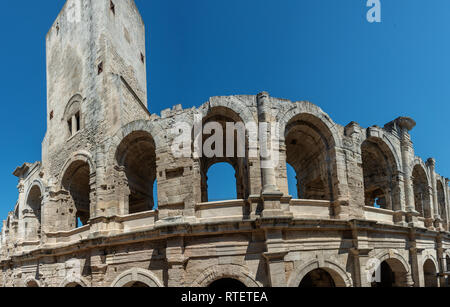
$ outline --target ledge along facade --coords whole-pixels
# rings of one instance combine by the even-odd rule
[[[415,156],[410,134],[415,124],[411,118],[400,117],[382,127],[364,128],[353,122],[344,127],[336,123],[316,105],[305,101],[293,102],[272,97],[265,92],[255,96],[214,97],[198,108],[184,109],[180,106],[166,110],[158,117],[147,110],[145,26],[133,0],[68,0],[47,35],[47,131],[42,146],[42,162],[26,163],[14,171],[19,180],[17,205],[4,222],[1,237],[0,284],[4,286],[29,287],[84,286],[139,287],[237,285],[252,287],[269,286],[275,287],[322,286],[350,287],[391,286],[446,286],[450,262],[449,206],[450,200],[449,180],[436,173],[434,159],[424,161]],[[204,123],[212,121],[239,123],[278,122],[280,131],[279,167],[261,168],[262,158],[249,156],[237,158],[174,157],[171,147],[175,137],[170,131],[179,122],[194,123],[195,114],[202,114]],[[237,199],[209,203],[207,176],[209,168],[219,162],[229,163],[236,171]],[[287,163],[297,172],[298,199],[293,199],[288,190]],[[246,153],[251,149],[261,150],[247,142]],[[157,200],[151,193],[157,184]]]

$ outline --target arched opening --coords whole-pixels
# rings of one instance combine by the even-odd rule
[[[217,163],[209,168],[207,177],[207,181],[208,201],[219,201],[226,200],[235,199],[237,195],[236,188],[236,172],[232,165],[228,163]]]
[[[91,216],[90,214],[91,206],[91,174],[89,164],[83,161],[74,161],[69,167],[64,174],[62,182],[63,189],[69,193],[68,208],[69,206],[68,215],[68,219],[69,228],[72,229],[87,225]]]
[[[424,281],[425,287],[438,287],[438,279],[436,267],[434,263],[431,259],[429,259],[425,261],[423,269],[424,273]]]
[[[206,202],[211,201],[209,198],[209,185],[211,181],[221,180],[221,175],[213,175],[220,177],[213,179],[212,174],[208,174],[211,167],[219,163],[226,163],[232,166],[235,171],[234,179],[230,182],[236,182],[236,193],[231,199],[247,199],[249,192],[247,149],[247,134],[245,125],[239,116],[233,111],[224,107],[215,107],[209,111],[208,115],[203,120],[203,132],[201,136],[193,135],[197,147],[201,147],[202,151],[202,155],[199,159],[201,179],[201,201]]]
[[[323,269],[315,269],[307,274],[302,280],[299,286],[301,288],[332,288],[336,287],[335,281],[334,280],[330,273],[328,272]]]
[[[363,142],[361,149],[362,155],[362,163],[364,183],[365,205],[368,206],[391,210],[398,209],[399,203],[397,200],[399,199],[397,184],[394,180],[394,176],[396,168],[395,159],[391,151],[385,143],[377,139],[369,139]]]
[[[24,226],[25,240],[30,241],[39,240],[41,236],[41,214],[42,198],[41,189],[37,186],[33,186],[30,191],[27,198],[26,207],[23,213]]]
[[[146,284],[142,282],[137,281],[135,282],[131,282],[125,285],[124,287],[133,288],[148,288],[150,287]]]
[[[72,283],[69,283],[64,287],[69,288],[83,288],[83,286],[78,283],[74,282],[70,282]]]
[[[430,193],[430,189],[425,171],[420,165],[416,165],[413,170],[412,174],[413,180],[413,185],[415,205],[415,210],[420,213],[423,217],[427,218],[431,218],[430,198],[431,194]]]
[[[387,288],[396,287],[406,287],[407,283],[407,277],[406,279],[407,272],[404,266],[399,260],[395,259],[389,259],[381,263],[381,264],[373,274],[373,281],[371,285],[373,287]]]
[[[38,283],[34,280],[31,280],[27,282],[26,287],[31,288],[37,288],[39,287]]]
[[[231,278],[223,278],[215,281],[210,284],[209,287],[215,289],[227,290],[230,289],[245,289],[246,287],[243,283],[238,280]]]
[[[287,164],[287,169],[288,187],[289,193],[293,198],[294,199],[298,199],[300,194],[298,189],[299,187],[297,184],[297,177],[295,169],[288,163]]]
[[[450,256],[447,255],[445,258],[445,262],[446,268],[445,272],[448,273],[450,272]],[[446,287],[449,287],[450,285],[450,278],[447,274],[446,276]]]
[[[437,193],[439,208],[439,213],[444,225],[444,228],[447,229],[448,227],[448,223],[446,205],[444,187],[442,181],[438,180],[437,183]]]
[[[117,151],[116,158],[119,168],[120,177],[124,186],[121,193],[125,201],[124,208],[125,214],[131,214],[153,210],[157,204],[157,180],[155,143],[152,137],[148,132],[138,131],[130,134],[120,144]]]
[[[334,140],[330,131],[321,121],[313,116],[305,114],[300,114],[291,120],[286,128],[285,137],[287,154],[286,163],[294,169],[296,181],[291,177],[288,178],[288,186],[297,186],[297,197],[301,199],[333,200],[333,175],[335,172],[332,162]]]

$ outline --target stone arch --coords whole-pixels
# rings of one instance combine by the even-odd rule
[[[116,173],[118,177],[118,183],[116,189],[119,194],[118,197],[121,201],[119,205],[121,211],[125,214],[131,214],[153,210],[155,203],[154,195],[153,194],[155,182],[157,182],[157,163],[155,142],[152,135],[145,131],[134,131],[125,136],[117,148],[115,157]]]
[[[87,163],[89,166],[90,171],[90,175],[95,176],[96,170],[96,166],[94,160],[92,156],[89,152],[85,151],[79,151],[77,152],[72,154],[70,158],[68,158],[61,169],[60,173],[60,185],[62,188],[62,182],[64,174],[65,174],[70,166],[75,162],[79,161]]]
[[[394,151],[390,143],[383,138],[377,137],[369,137],[361,143],[362,168],[364,181],[365,206],[379,206],[380,208],[392,210],[401,210],[401,201],[400,184],[397,178],[400,171],[399,164],[399,160]]]
[[[133,268],[122,273],[112,282],[111,287],[132,287],[136,283],[140,283],[144,284],[149,287],[163,287],[162,283],[156,275],[149,271],[143,269]]]
[[[66,127],[66,131],[68,131],[68,137],[73,135],[80,130],[84,128],[83,119],[84,121],[84,115],[81,111],[81,107],[83,100],[82,96],[76,93],[69,101],[66,106],[64,112],[62,120],[67,123]]]
[[[165,128],[164,130],[158,122],[147,120],[137,120],[126,125],[119,129],[111,139],[108,145],[107,164],[108,166],[115,165],[115,161],[116,157],[117,149],[125,138],[130,135],[134,132],[145,132],[152,136],[155,145],[156,151],[160,149],[165,145],[164,137],[166,134]]]
[[[29,277],[24,280],[24,287],[29,287],[27,288],[35,287],[39,287],[37,288],[41,287],[41,285],[39,281],[32,277]]]
[[[26,195],[25,206],[22,211],[22,216],[24,223],[24,232],[25,240],[30,241],[34,241],[40,239],[41,235],[42,219],[42,210],[44,190],[42,182],[36,178],[29,187]]]
[[[82,277],[68,276],[60,283],[59,287],[61,288],[65,288],[84,287],[89,287],[92,285],[91,284],[86,278]]]
[[[60,174],[60,182],[61,190],[65,192],[68,195],[64,201],[65,213],[64,215],[67,220],[67,230],[73,229],[78,227],[78,220],[85,226],[95,213],[95,207],[96,171],[96,167],[91,155],[87,152],[81,150],[80,152],[74,153],[65,163]]]
[[[424,170],[428,182],[431,182],[431,179],[428,172],[426,171],[427,169],[427,167],[424,161],[419,157],[415,157],[411,164],[410,163],[409,175],[412,176],[412,173],[415,167],[420,167]]]
[[[304,114],[312,116],[316,118],[329,130],[331,134],[333,139],[333,143],[330,143],[330,146],[342,147],[342,141],[340,137],[340,133],[337,125],[322,109],[315,105],[309,102],[296,102],[291,108],[284,112],[279,112],[276,118],[277,122],[280,126],[280,136],[282,144],[283,143],[287,125],[292,119],[301,114]]]
[[[261,287],[262,285],[254,279],[254,277],[247,268],[243,266],[234,264],[229,264],[227,265],[214,265],[208,268],[202,272],[192,284],[192,287],[207,287],[214,282],[221,279],[226,278],[234,279],[240,282],[246,286],[250,288]]]
[[[381,262],[386,261],[384,260],[394,259],[399,261],[404,267],[407,273],[408,272],[409,274],[410,270],[410,267],[407,260],[397,251],[389,250],[391,251],[384,251],[377,256],[376,258]]]
[[[437,277],[438,269],[439,267],[437,262],[432,255],[427,255],[423,260],[423,266],[424,282],[424,286],[427,287],[438,287],[438,275]]]
[[[368,261],[366,267],[367,277],[371,277],[383,262],[387,263],[392,271],[395,275],[396,281],[396,286],[400,286],[404,287],[409,286],[412,282],[412,278],[410,272],[410,267],[407,260],[397,251],[391,250],[387,251],[383,251],[373,258],[376,259],[377,266],[372,266],[374,262]],[[371,280],[366,281],[370,284]]]
[[[416,160],[417,163],[414,164],[411,170],[411,174],[413,187],[413,191],[415,204],[415,210],[420,213],[420,215],[426,218],[432,218],[431,197],[432,197],[430,181],[426,166],[424,164],[422,160]]]
[[[334,282],[336,287],[353,287],[353,282],[351,276],[347,273],[344,267],[338,264],[331,261],[326,260],[322,262],[316,259],[315,259],[303,264],[303,262],[294,269],[291,274],[288,283],[288,287],[299,287],[303,279],[312,271],[320,269],[325,271],[330,274]]]
[[[249,143],[246,122],[242,119],[241,114],[237,113],[232,109],[227,106],[216,106],[207,109],[203,115],[202,122],[203,127],[211,122],[216,122],[222,127],[223,135],[223,148],[222,157],[217,156],[208,157],[205,153],[195,161],[199,164],[201,179],[201,202],[208,202],[208,180],[207,175],[210,167],[218,163],[228,163],[235,169],[236,175],[236,190],[238,199],[246,199],[249,195],[250,185],[248,173],[248,145]],[[226,128],[226,123],[243,124],[234,131],[234,148],[233,157],[227,157],[228,148],[227,143],[228,132]],[[202,148],[207,140],[214,134],[205,135],[202,128],[201,135],[195,135],[193,130],[193,146],[201,144]]]
[[[26,196],[27,195],[29,195],[31,189],[35,186],[37,186],[40,190],[42,195],[44,195],[45,190],[45,186],[43,182],[39,179],[36,179],[32,181],[32,182],[29,186],[27,190]]]
[[[208,113],[215,108],[222,107],[230,110],[239,115],[241,119],[246,125],[253,122],[256,122],[256,119],[248,106],[242,101],[238,98],[234,96],[229,96],[225,97],[214,97],[212,98],[197,109],[197,111],[201,114],[203,118],[207,117]]]
[[[292,117],[284,126],[283,137],[286,150],[286,163],[290,164],[294,169],[296,173],[297,183],[297,187],[299,198],[308,199],[328,200],[333,201],[339,198],[340,191],[339,190],[336,146],[337,138],[327,124],[317,114],[305,113],[299,113]]]

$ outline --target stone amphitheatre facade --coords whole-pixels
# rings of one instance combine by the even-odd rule
[[[163,111],[159,117],[147,111],[145,34],[143,22],[133,0],[68,0],[46,37],[47,51],[47,132],[42,145],[42,162],[26,163],[13,172],[19,179],[17,204],[4,223],[1,235],[1,285],[20,287],[34,286],[45,287],[70,286],[104,287],[141,286],[204,286],[231,283],[252,287],[269,286],[275,287],[322,286],[353,287],[388,286],[446,286],[450,256],[449,209],[450,199],[449,180],[436,173],[434,159],[424,161],[415,156],[410,134],[415,124],[411,118],[400,117],[382,127],[364,128],[354,122],[344,126],[337,124],[317,106],[308,102],[295,102],[274,98],[265,93],[254,96],[214,97],[198,108],[184,109],[179,106]],[[215,121],[221,123],[277,122],[280,135],[278,167],[262,167],[263,158],[248,155],[237,158],[175,157],[171,148],[175,135],[172,128],[179,122],[193,124],[195,114],[202,114],[203,123]],[[218,162],[231,164],[236,172],[237,199],[208,203],[208,169]],[[288,190],[287,163],[297,172],[298,200],[291,197]],[[260,145],[247,142],[246,151],[260,150]],[[154,183],[158,187],[157,201],[152,194]]]

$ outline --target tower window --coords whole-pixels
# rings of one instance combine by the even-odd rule
[[[50,120],[52,120],[54,116],[54,111],[51,111],[50,114]]]
[[[110,9],[115,16],[115,5],[111,0],[110,2]]]
[[[98,75],[100,75],[103,71],[103,62],[101,62],[98,66]]]
[[[141,62],[144,63],[145,63],[145,57],[141,52],[140,54]]]
[[[77,113],[70,118],[69,118],[68,122],[68,126],[70,135],[71,136],[75,135],[77,132],[81,130],[81,123],[80,116],[80,112],[77,112]]]
[[[76,132],[80,131],[81,126],[80,125],[80,114],[79,112],[75,115],[76,127]]]

